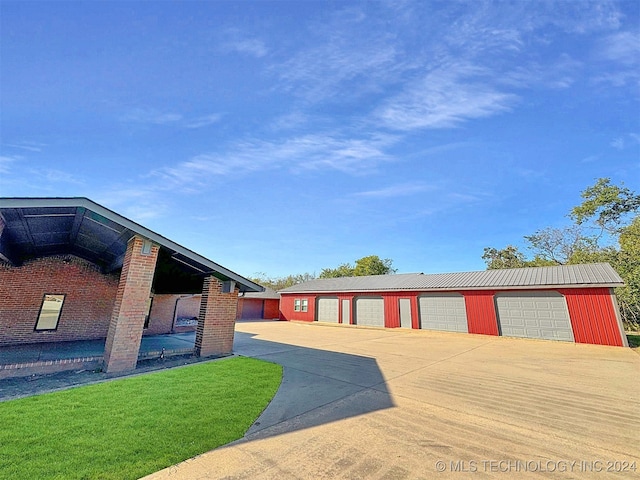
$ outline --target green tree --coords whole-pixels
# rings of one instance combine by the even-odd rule
[[[575,223],[564,228],[546,228],[524,237],[534,256],[530,260],[512,244],[501,250],[487,246],[482,257],[487,264],[488,269],[605,262],[611,264],[625,282],[625,286],[615,289],[624,323],[634,329],[640,328],[640,218],[636,213],[640,208],[640,196],[623,186],[612,185],[609,178],[599,178],[594,185],[587,188],[581,194],[583,202],[572,209],[569,216]],[[584,227],[591,223],[598,233],[594,235],[584,235]]]
[[[250,277],[249,280],[277,291],[287,288],[294,285],[315,279],[316,275],[311,273],[295,274],[282,277],[270,277],[261,271],[260,273],[256,273],[254,277]]]
[[[518,250],[518,248],[512,245],[508,245],[507,247],[499,250],[493,247],[485,247],[482,257],[486,264],[488,270],[497,269],[520,268],[527,266],[527,263],[524,254]]]
[[[348,263],[344,263],[335,268],[326,268],[322,269],[320,273],[319,278],[330,278],[345,277],[354,276],[354,267]]]
[[[391,259],[381,259],[376,255],[370,255],[356,260],[356,264],[353,272],[354,276],[379,275],[384,275],[396,273],[396,269],[393,269],[392,264],[393,263]]]
[[[397,271],[392,266],[392,259],[381,259],[376,255],[371,255],[357,259],[354,266],[349,263],[342,264],[335,268],[326,268],[321,271],[320,278],[330,278],[356,276],[393,274]]]
[[[619,234],[621,229],[624,228],[625,219],[631,214],[640,210],[640,195],[636,194],[621,184],[621,186],[612,185],[609,178],[599,178],[594,185],[584,190],[580,195],[585,201],[571,210],[570,216],[579,226],[587,221],[593,221],[601,230]]]

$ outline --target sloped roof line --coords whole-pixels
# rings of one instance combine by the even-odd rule
[[[360,292],[404,290],[414,290],[427,291],[432,290],[497,289],[501,288],[514,289],[526,289],[594,287],[617,287],[625,284],[614,269],[607,263],[570,265],[547,267],[535,267],[467,272],[427,274],[396,274],[371,276],[318,279],[300,284],[281,290],[280,293],[317,292]]]
[[[263,292],[263,287],[181,245],[180,245],[153,231],[85,197],[13,197],[11,198],[0,198],[0,209],[47,208],[63,207],[82,208],[89,210],[149,240],[172,251],[174,256],[179,255],[194,263],[193,268],[204,267],[201,271],[205,273],[217,273],[234,281],[241,286],[241,290],[257,292]]]

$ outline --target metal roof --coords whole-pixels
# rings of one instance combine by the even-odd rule
[[[121,268],[128,241],[137,234],[159,245],[164,257],[168,256],[186,272],[199,275],[212,275],[223,281],[234,280],[241,291],[261,292],[263,287],[160,235],[86,198],[80,197],[64,198],[0,198],[0,259],[17,266],[27,259],[51,255],[70,254],[86,259],[102,267],[103,271],[110,272]]]
[[[244,296],[244,298],[261,299],[280,299],[280,294],[274,290],[268,287],[263,287],[266,289],[262,292],[247,292]]]
[[[363,292],[390,291],[429,291],[452,290],[530,289],[596,287],[617,287],[625,284],[614,269],[607,263],[524,268],[437,274],[427,274],[417,273],[318,279],[303,283],[281,290],[280,293]]]

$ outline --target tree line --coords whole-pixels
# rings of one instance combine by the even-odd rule
[[[393,268],[393,261],[390,259],[382,259],[376,255],[369,255],[356,260],[355,264],[347,263],[341,264],[334,268],[326,268],[322,269],[319,275],[312,273],[295,274],[282,277],[270,277],[263,273],[259,273],[254,277],[249,279],[259,284],[277,291],[291,286],[318,278],[332,278],[343,277],[394,274],[397,270]]]

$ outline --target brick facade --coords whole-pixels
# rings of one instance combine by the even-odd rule
[[[176,294],[154,294],[153,299],[148,328],[144,330],[144,335],[151,335],[173,333],[181,333],[195,330],[197,326],[184,326],[174,325],[174,320],[182,318],[198,318],[201,299],[201,294],[192,295]]]
[[[238,300],[238,288],[229,293],[222,293],[222,283],[213,276],[207,276],[204,281],[198,324],[196,332],[195,353],[200,356],[224,355],[232,353]]]
[[[69,255],[59,255],[34,259],[26,262],[21,267],[14,267],[5,263],[0,263],[0,345],[97,339],[106,337],[118,287],[118,274],[102,274],[97,266],[85,260]],[[42,303],[45,294],[66,294],[57,329],[53,331],[34,331]]]
[[[136,235],[129,240],[123,264],[115,302],[107,336],[104,356],[107,373],[125,371],[135,368],[137,361],[146,312],[147,299],[149,298],[159,249],[158,245],[152,244],[150,254],[142,254],[144,239]]]

